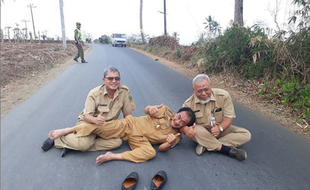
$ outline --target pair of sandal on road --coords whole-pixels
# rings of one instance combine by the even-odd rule
[[[160,190],[162,189],[164,185],[167,180],[167,174],[165,171],[161,170],[162,171],[158,171],[154,176],[151,181],[151,190]],[[138,182],[138,180],[139,176],[137,172],[132,172],[132,173],[128,175],[125,179],[122,184],[122,190],[133,190]]]

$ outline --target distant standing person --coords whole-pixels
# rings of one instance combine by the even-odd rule
[[[84,44],[82,40],[82,35],[80,30],[81,26],[81,23],[77,22],[76,25],[76,29],[74,30],[74,34],[75,44],[78,50],[78,52],[76,56],[74,57],[74,61],[78,62],[78,58],[81,57],[81,62],[83,63],[87,63],[84,58],[84,53],[82,45],[84,46]]]

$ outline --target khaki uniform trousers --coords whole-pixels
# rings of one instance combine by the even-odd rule
[[[118,138],[116,139],[110,139],[108,140],[100,138],[93,134],[85,137],[77,137],[75,133],[71,133],[67,135],[54,140],[56,149],[57,148],[66,148],[74,150],[87,151],[93,151],[110,150],[115,149],[121,146],[122,144],[122,140]]]
[[[81,61],[85,61],[84,57],[84,53],[83,48],[81,43],[79,44],[75,44],[78,50],[78,52],[75,57],[74,59],[79,59],[77,58],[81,57]]]
[[[137,163],[145,162],[155,157],[156,155],[156,151],[152,145],[149,141],[143,134],[143,126],[139,126],[133,116],[130,115],[125,118],[118,120],[113,120],[105,123],[104,125],[100,126],[85,123],[80,125],[75,126],[77,133],[78,138],[89,137],[86,135],[95,134],[105,139],[116,138],[121,138],[127,141],[132,151],[128,151],[121,153],[122,158],[127,161],[131,161]]]
[[[222,132],[221,133],[218,138],[215,137],[211,134],[210,129],[208,129],[198,124],[195,128],[195,132],[196,134],[193,140],[199,144],[205,147],[209,151],[213,151],[217,148],[223,145],[230,147],[238,147],[250,141],[251,137],[251,133],[247,130],[243,128],[232,125],[230,126]]]
[[[93,151],[110,150],[115,149],[121,146],[123,141],[119,138],[103,139],[94,134],[91,134],[87,136],[83,137],[77,137],[76,133],[70,133],[69,135],[63,136],[59,138],[54,141],[56,149],[57,148],[68,148],[73,150],[88,151]],[[87,124],[84,122],[82,122],[77,125]]]

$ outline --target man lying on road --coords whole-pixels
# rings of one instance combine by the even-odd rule
[[[167,151],[178,143],[181,138],[179,131],[179,129],[185,126],[192,126],[196,119],[194,112],[190,108],[186,107],[181,108],[175,115],[170,108],[162,104],[160,105],[152,106],[148,106],[143,110],[147,116],[135,117],[129,115],[123,119],[106,122],[101,126],[89,124],[81,124],[70,128],[66,128],[52,131],[49,134],[49,139],[56,139],[70,133],[75,132],[77,137],[83,137],[94,134],[104,139],[118,138],[119,137],[128,142],[128,143],[132,151],[126,151],[122,153],[117,153],[107,152],[106,154],[98,156],[96,160],[96,164],[99,165],[105,162],[113,160],[120,160],[131,161],[136,163],[145,162],[155,157],[156,156],[156,152],[152,145],[155,144],[161,144],[159,147],[159,151]]]

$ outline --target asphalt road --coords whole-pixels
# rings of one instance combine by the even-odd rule
[[[103,69],[109,65],[115,65],[121,72],[122,83],[127,85],[131,90],[137,109],[133,114],[137,116],[143,115],[143,108],[147,105],[164,103],[176,111],[192,92],[191,80],[182,74],[173,70],[166,66],[131,49],[97,44],[86,56],[87,64],[78,63],[71,66],[56,78],[41,89],[28,99],[1,118],[1,190],[52,190],[56,189],[97,190],[108,190],[121,189],[121,183],[126,176],[133,171],[137,171],[140,177],[136,190],[150,189],[150,180],[156,172],[163,169],[168,173],[168,180],[164,189],[171,190],[184,190],[227,189],[234,190],[271,189],[288,190],[292,189],[305,190],[310,190],[310,142],[276,123],[257,113],[235,102],[236,117],[234,125],[243,126],[252,132],[252,140],[242,147],[248,151],[248,159],[241,162],[224,155],[213,153],[205,153],[198,157],[195,153],[196,145],[185,137],[179,146],[165,153],[157,152],[157,156],[152,160],[139,164],[122,161],[107,162],[100,166],[95,165],[95,158],[106,151],[94,152],[74,152],[63,158],[60,157],[60,149],[54,148],[47,152],[43,152],[40,148],[50,130],[74,125],[80,112],[83,108],[88,91],[102,82]],[[113,152],[122,152],[129,149],[128,144],[124,143],[121,147]]]

